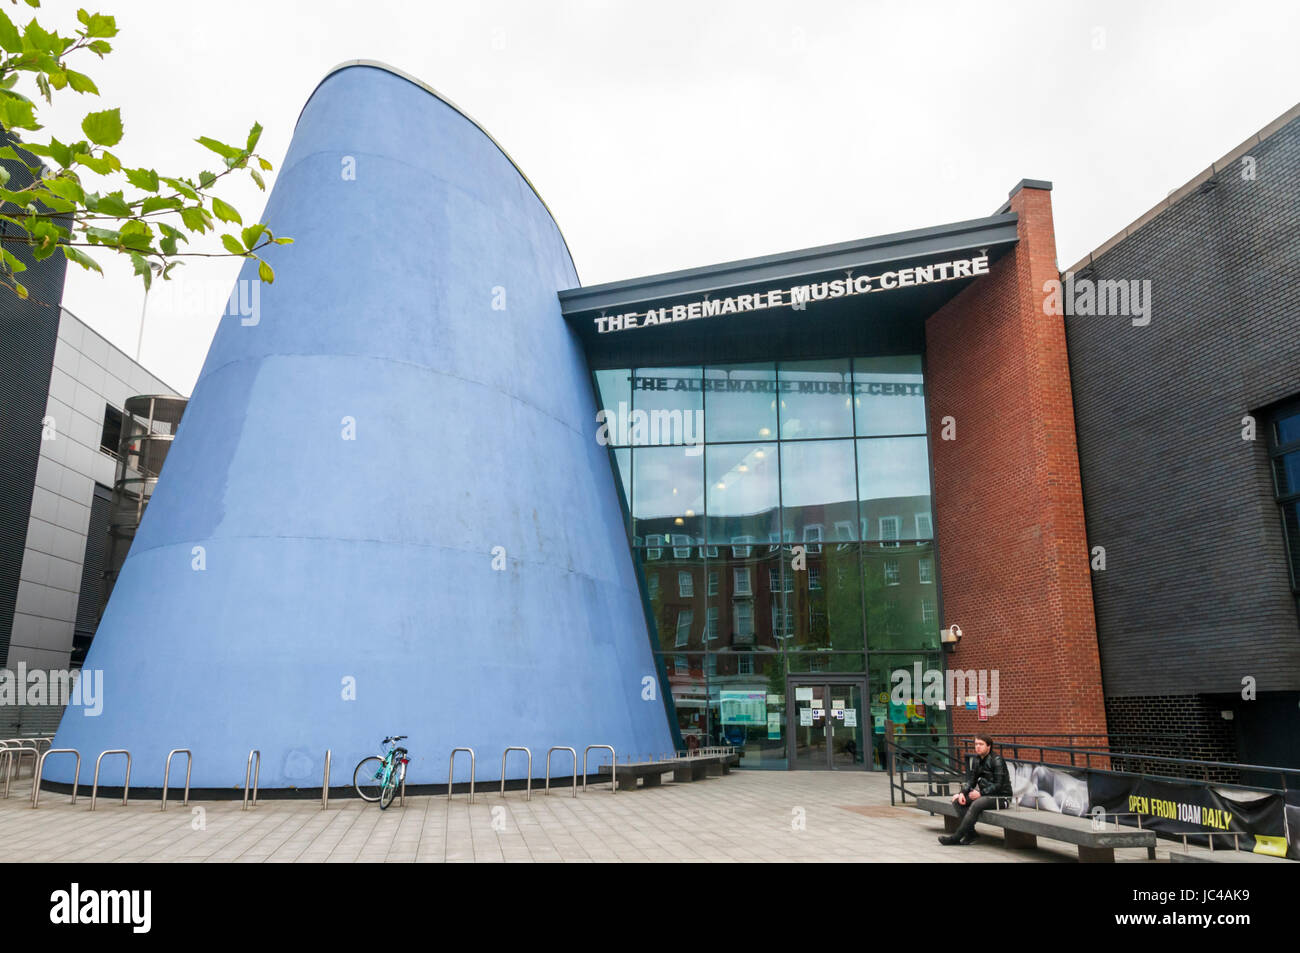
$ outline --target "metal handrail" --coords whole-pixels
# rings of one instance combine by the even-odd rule
[[[166,757],[164,778],[160,810],[165,811],[167,806],[170,764],[173,756],[184,752],[187,756],[187,765],[183,806],[188,806],[192,765],[192,752],[188,749],[173,749]]]
[[[577,795],[577,753],[575,749],[565,746],[554,746],[548,750],[546,758],[546,784],[545,791],[549,796],[551,754],[557,750],[564,750],[571,753],[573,761],[572,795],[575,799]]]
[[[587,780],[588,766],[588,755],[591,749],[610,750],[612,760],[611,767],[611,785],[612,793],[617,793],[617,760],[614,747],[607,745],[593,745],[586,746],[583,755],[583,791],[586,792],[588,784]]]
[[[0,748],[0,754],[4,754],[6,761],[4,798],[9,798],[11,783],[16,773],[21,781],[21,767],[23,757],[30,754],[32,758],[34,767],[40,753],[34,748],[22,746]]]
[[[531,751],[528,747],[522,746],[510,746],[503,751],[501,773],[501,797],[505,796],[505,779],[506,762],[507,756],[510,751],[522,751],[527,753],[528,760],[526,790],[526,800],[531,800],[531,781],[532,759]]]
[[[99,771],[103,756],[111,754],[121,754],[127,756],[127,768],[124,780],[124,785],[122,805],[126,806],[128,802],[129,783],[132,760],[130,753],[125,749],[109,749],[104,751],[97,757],[92,787],[92,794],[90,806],[90,810],[94,811],[96,806]]]
[[[471,759],[471,775],[470,782],[469,803],[473,803],[476,771],[476,758],[475,753],[472,748],[464,747],[459,747],[452,750],[449,767],[448,799],[451,800],[452,794],[454,772],[455,754],[459,752],[468,752]]]
[[[38,806],[40,790],[40,782],[43,771],[43,766],[46,758],[50,755],[56,753],[71,753],[75,755],[76,761],[74,772],[74,779],[71,800],[70,804],[75,805],[79,780],[80,754],[78,750],[74,748],[55,749],[51,748],[42,753],[37,762],[33,780],[32,806],[35,810]]]
[[[250,751],[246,771],[246,775],[242,810],[246,810],[249,805],[249,785],[250,775],[252,775],[252,806],[256,808],[258,789],[258,785],[260,778],[260,750],[254,749]],[[256,756],[256,774],[253,768],[254,758]]]
[[[322,794],[322,810],[328,809],[329,790],[329,786],[331,770],[331,763],[332,753],[331,749],[327,749],[324,767],[324,772]]]

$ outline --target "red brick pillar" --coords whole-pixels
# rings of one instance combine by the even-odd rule
[[[984,728],[994,734],[1104,734],[1106,726],[1063,318],[1043,314],[1044,283],[1058,279],[1050,191],[1024,185],[1011,197],[1010,210],[1019,214],[1017,246],[927,321],[927,373],[937,538],[946,625],[959,623],[964,637],[947,662],[950,669],[998,670],[998,710],[986,723],[959,707],[954,713],[953,730],[964,733]],[[948,416],[955,420],[955,440],[941,439]]]

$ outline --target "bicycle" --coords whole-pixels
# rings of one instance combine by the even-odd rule
[[[369,802],[379,801],[381,811],[390,805],[398,788],[404,780],[409,759],[407,749],[397,746],[397,742],[403,740],[409,736],[385,737],[381,743],[390,746],[382,757],[370,756],[359,762],[354,771],[354,786],[359,796]]]

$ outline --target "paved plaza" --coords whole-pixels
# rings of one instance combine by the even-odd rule
[[[726,777],[611,794],[607,783],[571,797],[568,789],[534,793],[530,802],[521,790],[502,796],[481,786],[472,805],[465,796],[409,796],[386,811],[355,798],[334,797],[325,811],[318,801],[266,800],[244,812],[240,800],[196,801],[184,808],[176,791],[165,814],[156,800],[133,800],[126,806],[102,795],[93,814],[85,788],[72,806],[67,795],[44,790],[38,810],[18,789],[0,804],[0,861],[365,862],[824,862],[828,861],[1041,863],[1076,861],[1074,848],[1043,842],[1039,849],[1023,851],[1004,848],[1000,830],[982,827],[980,842],[968,847],[943,847],[936,842],[943,820],[910,808],[890,807],[887,777],[880,774],[736,771]],[[1117,850],[1118,861],[1146,862],[1145,850]],[[1158,855],[1164,860],[1171,842],[1162,844]]]

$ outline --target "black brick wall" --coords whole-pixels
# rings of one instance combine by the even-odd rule
[[[1194,191],[1098,258],[1091,279],[1151,279],[1153,305],[1150,325],[1134,328],[1129,317],[1066,317],[1066,325],[1089,546],[1105,546],[1107,569],[1092,574],[1104,688],[1115,731],[1137,716],[1122,697],[1141,696],[1164,730],[1182,730],[1186,710],[1170,709],[1163,697],[1240,692],[1243,675],[1255,676],[1260,693],[1300,689],[1300,625],[1288,577],[1279,510],[1273,498],[1261,408],[1300,391],[1300,123],[1297,119],[1251,150],[1258,177],[1244,181],[1237,162],[1216,175],[1213,188]],[[1262,423],[1255,443],[1241,439],[1241,419],[1255,412]]]
[[[1111,734],[1111,750],[1164,757],[1210,761],[1239,762],[1232,722],[1223,719],[1220,705],[1213,700],[1193,695],[1166,695],[1153,697],[1107,697],[1106,702],[1107,723]],[[1204,780],[1234,782],[1242,780],[1235,769],[1177,766],[1135,758],[1112,758],[1114,769],[1178,777],[1195,777]]]

